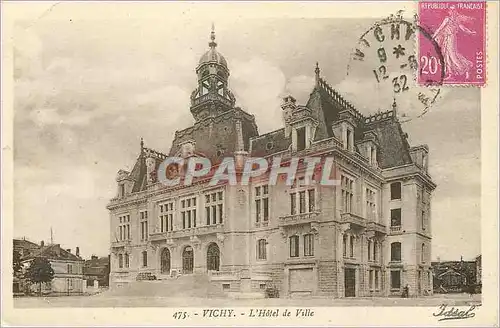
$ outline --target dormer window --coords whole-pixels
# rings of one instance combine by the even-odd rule
[[[347,128],[345,137],[346,135],[345,145],[347,150],[353,150],[353,131],[351,129]]]
[[[125,196],[125,186],[123,183],[119,185],[119,197],[122,198]]]
[[[305,149],[306,147],[306,134],[305,127],[301,127],[296,130],[297,132],[297,150],[300,151]]]

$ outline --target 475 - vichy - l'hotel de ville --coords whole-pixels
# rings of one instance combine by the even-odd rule
[[[284,127],[260,136],[254,116],[235,105],[235,99],[228,85],[229,71],[227,60],[218,52],[213,31],[208,51],[202,55],[196,68],[198,86],[191,94],[191,112],[195,120],[193,125],[176,133],[168,154],[145,147],[142,141],[137,161],[131,171],[119,170],[117,177],[118,195],[109,202],[111,235],[111,268],[110,283],[112,288],[135,281],[138,277],[150,274],[168,284],[178,275],[203,276],[212,287],[229,292],[261,292],[270,286],[279,289],[280,296],[303,294],[349,297],[400,295],[407,284],[412,295],[432,294],[430,198],[435,186],[428,172],[428,149],[426,145],[410,146],[397,118],[395,104],[386,111],[369,116],[362,115],[321,77],[319,66],[315,70],[316,82],[305,105],[299,105],[292,96],[284,97],[282,105]],[[157,169],[168,156],[204,156],[215,162],[225,157],[245,158],[256,157],[271,158],[278,155],[284,160],[294,157],[319,156],[333,156],[340,174],[338,186],[287,184],[282,179],[274,186],[261,179],[245,185],[209,185],[206,179],[188,186],[167,187],[158,181]],[[296,180],[305,172],[298,170]]]

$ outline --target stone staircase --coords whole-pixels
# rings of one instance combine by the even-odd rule
[[[132,281],[123,286],[110,289],[109,291],[105,292],[106,296],[111,296],[158,297],[177,297],[181,296],[188,297],[208,297],[212,298],[225,296],[224,292],[212,284],[210,282],[209,277],[205,274],[192,274],[188,275],[183,275],[173,278],[166,276],[160,276],[158,280],[154,280]]]

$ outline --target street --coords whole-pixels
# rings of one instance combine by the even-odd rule
[[[14,299],[14,307],[19,308],[64,307],[178,307],[212,307],[279,306],[291,306],[310,307],[335,306],[438,306],[444,303],[453,306],[477,305],[481,303],[481,293],[470,296],[466,294],[437,294],[429,297],[413,298],[382,298],[378,297],[368,298],[347,298],[339,299],[323,297],[303,298],[246,299],[218,298],[184,297],[131,297],[115,296],[105,293],[91,296],[32,297],[22,297]]]

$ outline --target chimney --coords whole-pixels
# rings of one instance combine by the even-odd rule
[[[75,251],[76,254],[75,254],[78,258],[80,255],[80,250],[78,246],[77,246],[75,250]]]
[[[40,242],[40,246],[43,247],[44,247],[44,241],[43,240]]]

